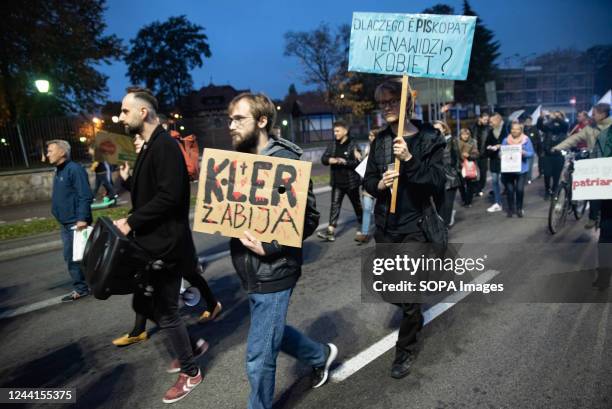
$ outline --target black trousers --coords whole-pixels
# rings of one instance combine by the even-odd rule
[[[187,280],[191,285],[196,287],[200,292],[205,301],[208,310],[212,312],[216,306],[218,301],[214,295],[207,282],[203,276],[199,261],[196,261],[196,268],[183,274],[183,278]],[[136,315],[134,327],[130,334],[132,336],[136,336],[145,331],[147,318],[137,312]]]
[[[139,314],[157,323],[161,331],[160,333],[165,335],[181,365],[181,372],[194,375],[198,368],[193,358],[194,340],[190,340],[186,327],[179,314],[178,300],[182,277],[180,272],[174,268],[154,271],[150,278],[154,290],[152,296],[147,296],[142,292],[135,293],[133,299],[133,309]]]
[[[461,179],[460,192],[462,200],[464,205],[471,205],[475,191],[476,191],[478,186],[479,180],[469,180],[462,177]]]
[[[543,165],[545,188],[547,192],[556,193],[564,163],[564,158],[560,155],[544,155]]]
[[[445,190],[443,202],[440,208],[439,214],[443,219],[448,226],[450,223],[453,207],[454,209],[454,204],[457,191],[457,188],[453,188]]]
[[[488,158],[482,158],[477,160],[477,162],[480,172],[480,176],[476,185],[476,191],[477,193],[485,191],[484,190],[486,185],[488,168],[488,162],[489,162]]]
[[[502,173],[502,182],[506,188],[506,192],[508,208],[508,212],[514,213],[514,211],[523,209],[524,191],[527,175],[527,173]]]
[[[598,251],[598,256],[599,266],[597,270],[598,274],[596,281],[597,285],[604,287],[610,286],[610,284],[612,273],[612,200],[601,200],[599,202],[601,210],[600,229],[600,233]]]
[[[396,342],[396,352],[404,351],[413,353],[417,352],[417,336],[423,327],[424,319],[421,308],[421,304],[415,303],[399,303],[395,304],[402,309],[403,316],[400,325],[397,344]],[[392,235],[386,233],[377,228],[374,235],[376,243],[395,243],[426,242],[425,237],[422,232],[418,232],[406,234]]]
[[[95,185],[93,193],[94,199],[101,185],[106,189],[106,194],[109,198],[113,198],[115,196],[115,192],[113,187],[112,180],[112,174],[103,173],[96,173],[95,178]]]
[[[589,219],[594,221],[598,220],[600,215],[601,201],[599,200],[593,200],[589,201]]]
[[[351,189],[333,186],[331,194],[331,204],[329,224],[330,227],[336,227],[339,217],[343,199],[345,195],[347,195],[353,207],[358,220],[358,224],[361,225],[363,213],[359,188]]]

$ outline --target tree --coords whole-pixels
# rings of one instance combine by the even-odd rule
[[[315,30],[308,32],[296,32],[290,31],[285,34],[285,56],[296,57],[304,67],[304,80],[306,84],[316,85],[321,91],[325,92],[326,98],[330,99],[337,93],[337,75],[341,72],[347,58],[346,28],[341,27],[334,33],[327,23],[321,23]]]
[[[185,15],[175,17],[171,17],[165,22],[156,21],[140,29],[135,39],[130,40],[131,48],[125,60],[128,65],[128,76],[133,83],[142,83],[156,94],[161,105],[165,107],[177,106],[182,96],[191,91],[193,83],[190,71],[195,68],[203,65],[203,57],[210,57],[211,53],[207,36],[203,33],[204,28],[189,21]]]
[[[113,35],[103,35],[106,25],[103,18],[105,0],[25,0],[21,1],[3,1],[0,6],[2,21],[0,29],[0,112],[0,124],[25,118],[68,112],[86,112],[96,108],[106,95],[106,85],[107,77],[96,70],[96,66],[121,57],[124,50],[120,39]],[[47,79],[50,83],[50,95],[39,95],[34,85],[35,79]]]
[[[597,94],[602,95],[612,88],[612,45],[598,45],[590,48],[585,52],[586,59],[593,64],[595,69],[595,77],[594,90]]]
[[[481,19],[471,8],[467,0],[464,0],[463,7],[463,15],[470,16],[476,16],[477,18],[472,48],[469,67],[468,76],[466,81],[459,81],[455,83],[455,97],[456,101],[480,104],[486,104],[486,96],[484,86],[486,82],[494,79],[496,67],[495,62],[499,55],[500,42],[494,40],[494,36],[493,32],[484,26]]]

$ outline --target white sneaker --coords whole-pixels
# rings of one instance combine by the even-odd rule
[[[487,212],[492,212],[490,213],[502,211],[503,210],[501,206],[499,204],[495,203],[487,209]]]
[[[449,227],[451,227],[453,226],[455,222],[455,218],[456,210],[453,209],[452,212],[449,224]]]

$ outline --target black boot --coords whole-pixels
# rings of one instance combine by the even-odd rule
[[[396,379],[400,379],[408,375],[410,372],[411,367],[414,360],[414,354],[408,351],[397,349],[395,358],[392,364],[391,371],[391,377]]]

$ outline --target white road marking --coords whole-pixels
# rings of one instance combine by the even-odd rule
[[[399,330],[395,330],[358,354],[346,361],[332,372],[330,379],[333,382],[339,382],[343,381],[382,355],[395,346]],[[424,314],[424,325],[426,325],[451,308],[464,298],[468,296],[471,292],[456,292],[446,298],[441,302],[429,308]],[[489,281],[499,273],[499,271],[493,270],[489,270],[474,279],[471,283],[478,284],[483,284]]]

